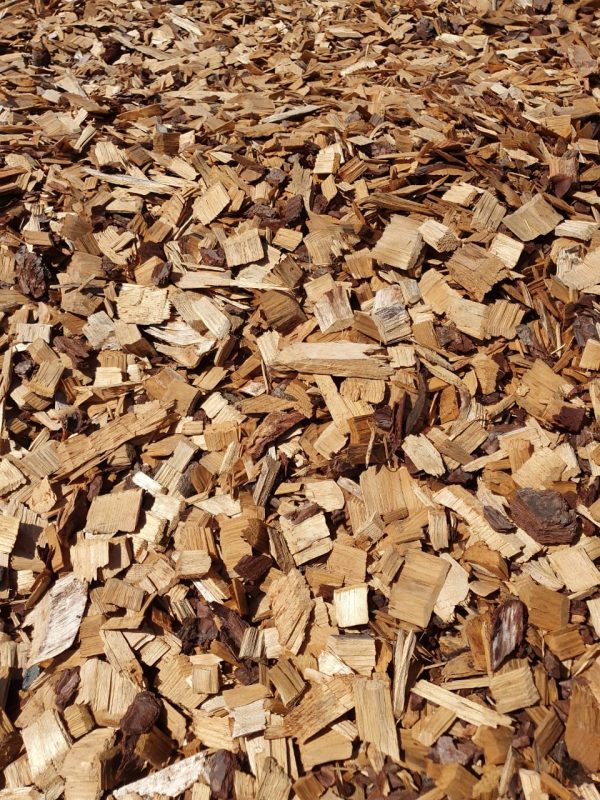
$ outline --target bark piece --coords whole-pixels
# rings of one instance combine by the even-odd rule
[[[509,655],[513,653],[520,644],[525,634],[527,616],[525,605],[518,599],[509,599],[496,609],[492,618],[490,637],[490,656],[492,669],[496,670]]]
[[[558,492],[550,490],[540,490],[524,488],[517,490],[510,506],[511,516],[515,523],[541,544],[569,544],[573,542],[577,534],[577,522],[575,512],[569,506],[562,495]]]

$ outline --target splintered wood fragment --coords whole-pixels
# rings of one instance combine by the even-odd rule
[[[478,193],[477,187],[465,182],[456,182],[442,196],[442,200],[446,202],[463,206],[469,206],[473,201]]]
[[[420,223],[412,218],[393,215],[383,234],[372,251],[372,256],[380,263],[405,270],[412,268],[417,262],[423,246],[423,237],[420,231]]]
[[[456,607],[465,601],[469,592],[469,573],[454,559],[449,555],[444,553],[440,556],[450,564],[450,568],[441,591],[436,601],[434,608],[435,614],[446,623],[451,622],[455,617],[455,611]]]
[[[439,273],[433,270],[425,272],[419,283],[422,296],[428,305],[439,313],[440,311],[446,314],[459,330],[468,335],[481,340],[485,337],[488,318],[490,311],[490,307],[464,298],[456,290],[449,286],[444,277]]]
[[[160,664],[157,684],[161,695],[189,712],[194,710],[205,700],[205,696],[193,690],[193,666],[189,657],[181,654],[168,659],[162,659]]]
[[[394,716],[399,719],[404,711],[406,703],[406,691],[411,661],[413,656],[416,644],[416,634],[412,631],[406,632],[399,630],[397,636],[394,654],[393,708]]]
[[[311,480],[304,483],[304,491],[307,499],[314,502],[326,511],[341,510],[345,505],[345,499],[342,491],[336,482],[332,480],[321,480],[315,481]],[[349,554],[351,558],[354,556],[361,557],[354,548],[350,548]]]
[[[228,317],[218,308],[216,304],[206,297],[199,297],[193,301],[191,312],[205,327],[212,335],[220,339],[224,338],[230,331],[231,327],[231,323]],[[192,326],[194,321],[188,320]]]
[[[456,720],[456,715],[451,711],[442,707],[438,707],[425,717],[420,720],[411,730],[412,736],[414,740],[425,746],[430,747],[451,727]]]
[[[269,671],[269,679],[278,693],[284,705],[291,705],[300,695],[305,687],[305,683],[303,679],[292,663],[289,659],[281,658]]]
[[[207,746],[216,748],[236,753],[239,748],[238,742],[233,740],[231,734],[231,721],[228,716],[222,717],[209,716],[204,712],[197,711],[193,713],[193,730],[201,743]]]
[[[195,200],[193,206],[193,215],[204,225],[208,225],[222,213],[226,209],[230,202],[230,197],[227,191],[221,182],[218,182],[213,185],[202,195]]]
[[[56,778],[69,751],[72,744],[72,740],[57,711],[49,709],[42,713],[37,720],[22,730],[23,743],[27,754],[30,773],[33,779],[47,785],[51,785]]]
[[[310,343],[300,343],[287,346],[278,352],[271,366],[280,369],[291,370],[302,373],[374,379],[385,377],[392,373],[384,358],[376,354],[378,350],[377,346],[351,342],[335,342],[330,344]]]
[[[435,704],[451,711],[459,718],[469,723],[477,726],[484,725],[494,728],[499,726],[512,727],[512,721],[510,716],[499,713],[468,699],[454,694],[448,690],[424,680],[419,680],[411,690],[415,694]]]
[[[142,607],[144,596],[144,592],[141,588],[134,586],[126,581],[114,578],[110,578],[105,584],[103,592],[103,602],[134,611],[139,611]]]
[[[95,723],[87,707],[83,705],[71,705],[64,709],[63,716],[70,734],[75,739],[79,739],[94,728]]]
[[[492,677],[490,681],[490,690],[496,704],[496,709],[501,713],[507,713],[534,705],[539,701],[540,697],[532,676],[531,671],[526,664],[515,669],[508,669]]]
[[[335,674],[348,674],[352,671],[367,676],[371,675],[376,663],[376,654],[375,641],[370,634],[341,634],[328,637],[326,646],[327,650],[319,659],[320,668],[324,671],[331,671]],[[331,662],[328,656],[331,652],[336,658],[336,662]],[[349,668],[344,670],[343,666]]]
[[[0,461],[0,497],[16,489],[25,482],[25,478],[22,472],[10,461],[6,458],[2,458]]]
[[[106,495],[98,495],[93,499],[88,512],[86,523],[86,529],[93,533],[114,534],[120,531],[125,532],[132,532],[136,530],[142,499],[142,491],[138,489],[133,489],[117,493],[113,493]]]
[[[457,248],[459,244],[458,239],[447,226],[433,219],[429,219],[420,225],[419,232],[426,243],[439,253],[451,252]]]
[[[514,269],[517,265],[524,248],[523,244],[508,236],[502,233],[498,233],[492,241],[489,250],[490,253],[498,258],[508,269]]]
[[[329,553],[332,548],[331,536],[323,513],[317,513],[295,524],[293,519],[281,518],[282,531],[291,553],[297,566]]]
[[[499,225],[506,213],[506,207],[499,202],[488,190],[482,192],[478,200],[475,204],[472,223],[474,229],[479,231],[483,230],[496,231]]]
[[[368,610],[368,586],[364,584],[341,588],[334,591],[334,605],[337,623],[342,628],[368,624],[369,617]]]
[[[325,683],[316,684],[302,697],[300,701],[284,719],[283,726],[285,735],[294,737],[302,744],[354,707],[355,701],[352,686],[352,680],[344,677],[336,677]]]
[[[19,531],[19,520],[10,516],[2,516],[0,519],[0,553],[7,555],[11,554],[16,542]]]
[[[12,764],[14,764],[19,754],[22,750],[23,742],[21,735],[13,725],[6,712],[0,708],[0,768],[4,769]]]
[[[400,471],[392,470],[385,466],[380,468],[373,466],[362,472],[360,478],[360,487],[368,516],[379,515],[384,519],[396,519],[407,515],[408,508],[404,495],[402,475]]]
[[[398,737],[392,706],[391,695],[389,682],[382,679],[374,679],[358,678],[354,683],[354,695],[356,710],[356,719],[359,735],[364,741],[374,744],[380,752],[397,761],[400,759]]]
[[[552,709],[547,709],[536,729],[534,736],[534,743],[543,758],[553,748],[564,731],[564,726],[554,710]]]
[[[598,703],[597,696],[590,685],[581,678],[574,681],[570,701],[565,733],[565,743],[569,756],[583,765],[585,769],[595,773],[600,769],[600,751],[597,746],[600,736],[600,707]]]
[[[440,476],[444,474],[445,468],[443,461],[439,453],[431,442],[423,435],[408,435],[403,442],[402,448],[406,454],[411,460],[417,469],[421,470],[431,475]]]
[[[291,790],[292,783],[289,777],[282,767],[278,764],[274,758],[268,757],[265,760],[261,779],[258,786],[256,796],[256,800],[288,800],[289,794]]]
[[[507,536],[494,530],[485,517],[483,507],[476,498],[462,487],[454,486],[447,486],[434,494],[433,499],[438,503],[452,510],[465,520],[470,530],[478,540],[482,540],[491,549],[497,551],[506,558],[519,554],[520,548]]]
[[[328,175],[336,172],[340,164],[340,154],[334,150],[330,149],[324,149],[318,153],[316,160],[315,159],[314,173],[318,175]]]
[[[564,628],[549,632],[545,635],[544,640],[548,648],[556,657],[562,661],[578,657],[585,652],[585,644],[580,632],[575,626],[567,626]]]
[[[32,641],[27,663],[29,667],[51,658],[63,652],[71,646],[78,632],[80,623],[88,598],[87,584],[82,582],[72,575],[67,575],[56,582],[28,617],[28,623],[34,626]]]
[[[117,299],[117,309],[120,320],[127,323],[146,325],[163,323],[170,315],[170,306],[166,290],[138,286],[130,284],[123,284]]]
[[[65,789],[65,800],[70,800],[97,796],[99,791],[108,788],[109,784],[107,769],[114,755],[115,731],[108,728],[98,728],[85,736],[73,745],[66,758],[61,770],[66,782]]]
[[[449,544],[449,527],[445,511],[442,509],[430,509],[428,512],[428,529],[429,539],[434,550],[437,551],[447,548]]]
[[[347,290],[343,286],[336,285],[333,289],[323,294],[315,304],[314,311],[320,330],[324,333],[331,333],[340,331],[345,329],[351,327],[354,320],[354,315],[349,302]]]
[[[389,612],[391,616],[421,628],[426,628],[432,613],[435,603],[442,588],[450,566],[445,560],[436,557],[419,551],[410,551],[407,556],[400,577],[391,590]]]
[[[209,759],[206,753],[202,752],[180,760],[165,768],[113,791],[115,800],[126,800],[131,796],[136,796],[146,800],[150,800],[157,795],[175,798],[184,792],[199,780],[209,781]]]
[[[207,552],[202,550],[187,550],[179,553],[176,563],[176,571],[178,576],[183,579],[203,578],[210,570],[212,563],[211,555]]]
[[[541,194],[537,194],[528,202],[523,205],[515,212],[504,217],[503,224],[523,242],[528,242],[548,233],[556,228],[563,218],[544,198]]]
[[[311,771],[315,766],[335,761],[342,761],[351,757],[353,746],[352,741],[347,737],[337,732],[332,730],[300,746],[301,761],[306,771]]]
[[[581,369],[595,371],[600,369],[600,342],[592,339],[589,339],[586,343],[580,359],[579,365]]]
[[[288,119],[313,113],[319,110],[320,106],[313,104],[305,104],[305,105],[293,107],[286,110],[276,112],[262,119],[262,124],[277,123]]]
[[[269,324],[278,331],[284,334],[289,333],[300,324],[306,322],[307,318],[300,305],[296,299],[280,291],[267,291],[262,296],[260,305],[261,310]],[[321,324],[322,320],[319,318],[319,323],[322,330],[328,329],[327,324],[324,328]],[[348,326],[343,324],[340,328],[333,327],[333,329],[341,329]],[[350,310],[350,323],[352,319],[352,314]],[[315,313],[317,316],[317,310],[315,307]]]
[[[259,261],[263,258],[264,253],[263,244],[257,229],[253,228],[228,238],[227,238],[223,244],[227,265],[229,267],[239,266]]]
[[[521,786],[525,800],[549,800],[549,795],[542,791],[542,776],[537,772],[533,770],[519,769],[518,773]]]
[[[449,275],[454,281],[467,290],[470,296],[479,301],[483,300],[485,296],[500,279],[506,274],[503,262],[498,258],[477,245],[468,242],[454,253],[448,262]]]
[[[220,672],[219,667],[220,661],[220,657],[210,654],[191,656],[192,667],[192,687],[194,691],[203,694],[214,694],[218,693],[220,685]]]
[[[266,717],[263,698],[253,702],[231,709],[231,716],[233,720],[232,731],[232,737],[233,739],[264,731],[266,724]]]
[[[598,230],[599,226],[597,222],[581,220],[565,220],[557,225],[555,232],[557,236],[576,239],[583,241],[589,241]]]
[[[253,500],[257,506],[265,506],[272,491],[281,467],[281,463],[265,455],[262,461],[260,474],[257,480],[253,494]]]
[[[291,653],[298,653],[304,641],[305,631],[314,603],[304,579],[300,572],[292,569],[287,575],[283,575],[273,581],[269,587],[267,595],[270,601],[273,619],[279,635],[279,642],[281,646],[289,649]]]
[[[600,572],[583,548],[572,547],[562,550],[557,550],[549,554],[548,558],[552,567],[571,592],[584,592],[600,584]]]
[[[377,291],[369,316],[362,313],[357,316],[356,327],[367,335],[377,339],[386,344],[390,344],[409,337],[411,332],[410,318],[404,304],[404,295],[397,287],[387,287]],[[369,323],[376,328],[372,331]]]
[[[295,411],[287,412],[278,412],[276,411],[266,416],[255,431],[248,451],[251,458],[255,459],[260,458],[269,445],[298,424],[303,419],[303,415],[299,412]]]
[[[594,598],[586,601],[589,610],[591,623],[597,635],[600,635],[600,598]],[[558,627],[562,627],[567,623],[568,619],[564,621],[563,625],[557,626]]]
[[[544,630],[551,631],[563,628],[567,625],[569,619],[570,603],[569,598],[565,595],[540,585],[529,579],[525,581],[518,586],[519,597],[527,607],[528,622]],[[595,599],[587,601],[590,611],[593,625],[594,617],[590,604],[596,603]]]

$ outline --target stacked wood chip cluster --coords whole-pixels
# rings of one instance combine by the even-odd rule
[[[0,800],[288,800],[599,799],[600,747],[600,196],[598,3],[551,0],[480,0],[389,3],[336,0],[185,0],[0,0]]]

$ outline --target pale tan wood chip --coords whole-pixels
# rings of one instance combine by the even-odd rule
[[[429,701],[453,712],[459,718],[476,726],[485,725],[495,728],[499,726],[512,727],[512,721],[509,716],[499,713],[466,698],[462,698],[449,691],[424,680],[419,680],[411,691]]]

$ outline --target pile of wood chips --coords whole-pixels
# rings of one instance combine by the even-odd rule
[[[535,0],[382,3],[339,0],[185,0],[1,0],[0,7],[0,797],[4,800],[195,800],[562,799],[599,800],[600,754],[600,277],[599,4]]]

